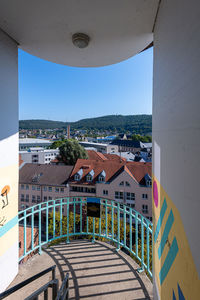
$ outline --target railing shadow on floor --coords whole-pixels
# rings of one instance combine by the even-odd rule
[[[69,299],[74,300],[87,298],[92,299],[96,297],[112,296],[118,299],[123,299],[123,294],[129,293],[133,293],[133,297],[130,299],[134,299],[134,294],[138,292],[144,296],[137,296],[135,299],[140,300],[147,300],[151,299],[150,295],[143,281],[137,271],[127,259],[125,254],[116,251],[116,249],[105,243],[97,241],[93,244],[87,240],[75,240],[70,242],[70,244],[59,244],[52,246],[48,246],[42,250],[49,255],[55,263],[60,273],[61,280],[63,280],[66,272],[69,272]],[[87,280],[83,285],[80,280]],[[106,270],[110,268],[113,268],[112,272]],[[92,265],[100,263],[100,266],[94,266]],[[80,272],[82,273],[80,275],[76,274]],[[129,285],[128,289],[125,285]],[[133,286],[131,288],[129,283]],[[99,292],[98,288],[102,290]],[[73,260],[77,260],[74,263]],[[106,282],[104,278],[107,278]]]

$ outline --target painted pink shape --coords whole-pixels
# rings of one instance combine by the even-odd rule
[[[154,203],[157,208],[158,206],[158,197],[159,199],[158,194],[158,189],[156,181],[154,179],[153,186],[153,193]]]

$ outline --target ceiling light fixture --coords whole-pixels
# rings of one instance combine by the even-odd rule
[[[83,33],[75,33],[74,35],[73,33],[72,40],[73,43],[76,47],[81,48],[86,48],[88,46],[90,39],[88,35]]]

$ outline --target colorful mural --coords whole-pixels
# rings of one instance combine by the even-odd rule
[[[159,291],[160,299],[165,300],[198,300],[200,293],[200,280],[192,256],[180,215],[174,204],[155,177],[154,176],[153,185],[154,227],[154,267],[155,279],[158,290]]]
[[[15,243],[17,242],[18,238],[18,225],[17,227],[18,219],[17,215],[18,207],[18,164],[12,166],[8,166],[0,169],[0,227],[0,245],[1,243],[0,252],[0,257]]]

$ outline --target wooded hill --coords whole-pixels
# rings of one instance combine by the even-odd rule
[[[146,134],[152,131],[152,115],[129,115],[125,116],[121,115],[109,115],[107,116],[92,118],[84,119],[74,122],[63,122],[59,121],[41,120],[23,120],[19,121],[19,125],[20,129],[57,129],[66,128],[69,123],[72,129],[81,130],[106,130],[120,132],[126,132],[128,131],[139,134]]]

